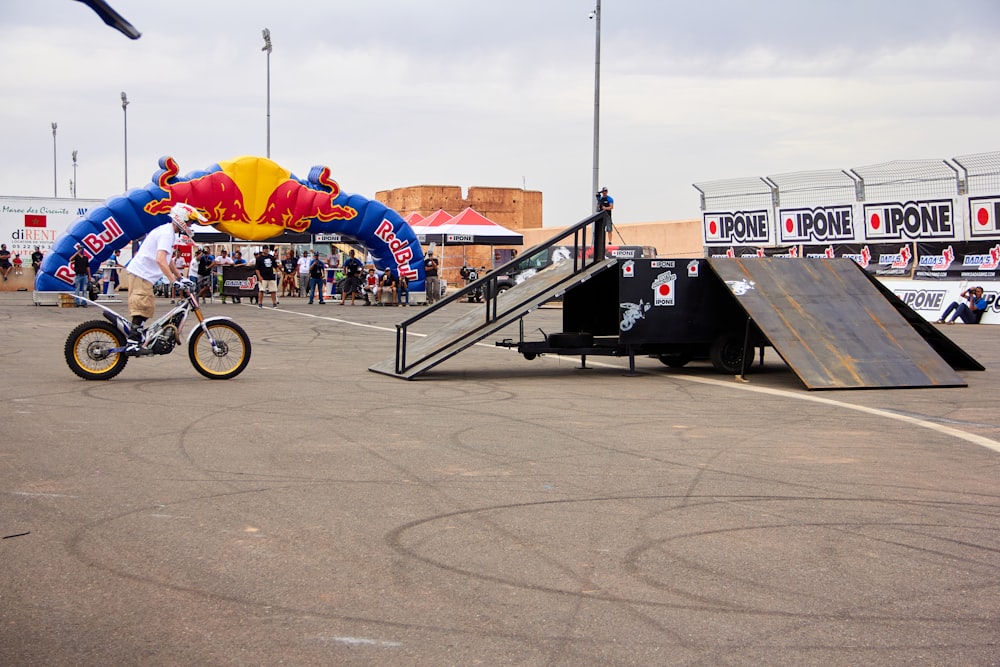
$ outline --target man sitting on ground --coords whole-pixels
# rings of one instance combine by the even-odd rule
[[[987,302],[983,295],[985,290],[980,286],[969,288],[961,293],[962,297],[966,299],[966,303],[951,302],[937,323],[953,324],[959,316],[965,324],[978,324],[987,306]],[[955,313],[949,321],[948,316],[954,311]]]

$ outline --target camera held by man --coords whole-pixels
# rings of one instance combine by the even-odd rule
[[[608,189],[604,187],[595,194],[597,201],[597,205],[598,211],[612,211],[614,207],[614,199],[608,195]]]

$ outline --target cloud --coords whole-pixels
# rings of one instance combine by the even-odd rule
[[[144,34],[134,43],[108,28],[79,2],[9,0],[0,6],[0,57],[13,65],[4,72],[5,104],[0,110],[3,144],[0,178],[3,194],[51,195],[53,162],[50,121],[58,121],[57,162],[59,193],[67,194],[71,151],[79,149],[79,195],[103,199],[122,191],[124,176],[124,120],[119,93],[127,91],[129,186],[147,183],[161,154],[174,155],[186,173],[238,155],[266,152],[266,59],[260,30],[271,29],[271,157],[301,176],[316,164],[328,164],[345,190],[372,196],[379,190],[418,184],[494,185],[542,190],[546,225],[566,225],[588,215],[591,206],[594,91],[594,22],[586,18],[594,4],[579,0],[495,3],[378,1],[369,3],[175,2],[169,4],[114,0],[111,4]],[[895,3],[777,1],[669,3],[618,0],[603,2],[601,78],[601,181],[613,190],[619,222],[696,217],[699,213],[693,182],[995,150],[995,115],[1000,87],[992,47],[1000,9],[985,1]]]

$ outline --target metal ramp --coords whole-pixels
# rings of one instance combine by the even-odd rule
[[[890,301],[851,259],[710,258],[709,265],[728,286],[736,301],[808,389],[886,388],[893,387],[953,387],[967,384],[940,354],[947,339],[927,325],[932,332],[918,330],[899,309],[899,305]],[[960,367],[983,369],[980,365],[962,352],[972,364]],[[924,338],[936,336],[934,347]]]
[[[526,251],[522,255],[430,307],[422,313],[398,325],[395,356],[370,366],[368,370],[404,379],[412,379],[529,313],[540,305],[560,295],[568,289],[617,264],[617,258],[603,259],[603,251],[592,254],[602,259],[586,259],[584,249],[587,238],[594,238],[596,247],[604,248],[605,214],[598,214],[568,229],[558,236]],[[535,257],[549,257],[548,251],[557,244],[571,240],[569,257],[546,266],[533,276],[497,295],[497,279],[518,264]],[[466,304],[462,315],[422,338],[412,337],[409,328],[428,315],[463,300],[470,291],[481,288],[487,296],[485,303],[469,310]]]
[[[886,285],[865,270],[863,274],[927,343],[954,369],[961,370],[984,371],[985,367],[955,343],[930,322],[925,319],[902,300]]]
[[[496,297],[497,317],[491,318],[484,312],[489,310],[490,303],[477,307],[445,325],[434,333],[417,340],[406,347],[406,357],[417,360],[401,369],[397,365],[398,355],[375,364],[369,370],[406,379],[412,379],[520,318],[567,289],[616,264],[617,259],[606,259],[574,273],[572,261],[563,262],[537,274]]]

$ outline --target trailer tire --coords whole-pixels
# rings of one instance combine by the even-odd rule
[[[513,283],[503,282],[499,282],[494,286],[486,285],[483,290],[483,294],[486,299],[497,298],[505,292],[513,287]]]
[[[593,335],[588,333],[582,332],[578,333],[574,332],[563,332],[550,334],[547,339],[548,344],[552,347],[561,348],[581,348],[593,346]]]
[[[743,337],[733,333],[725,333],[717,337],[713,342],[709,351],[709,358],[714,368],[720,372],[730,374],[743,373],[744,356]]]
[[[657,357],[660,362],[665,365],[672,368],[682,368],[692,360],[692,356],[688,353],[681,352],[679,353],[671,353],[661,354]]]
[[[522,354],[525,359],[529,361],[533,360],[537,357],[535,353],[527,352],[522,353]]]

